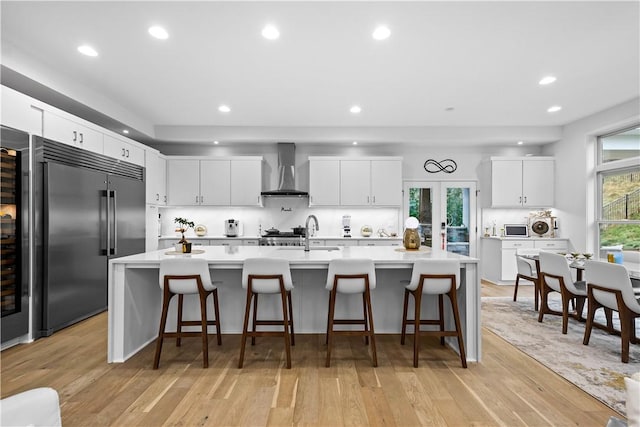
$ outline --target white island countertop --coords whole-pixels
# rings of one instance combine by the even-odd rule
[[[123,362],[154,341],[157,336],[161,306],[161,293],[158,276],[160,261],[167,258],[184,257],[207,259],[213,280],[219,281],[220,315],[223,334],[237,334],[241,332],[246,294],[241,285],[241,271],[245,259],[255,257],[274,257],[289,260],[294,282],[293,302],[296,333],[324,333],[326,329],[328,294],[325,288],[327,270],[330,260],[338,258],[372,258],[376,267],[377,286],[372,292],[373,313],[376,324],[376,333],[399,333],[400,329],[404,290],[401,280],[409,280],[414,260],[419,259],[458,259],[461,267],[461,285],[457,295],[468,361],[479,361],[481,356],[480,285],[478,270],[478,259],[439,250],[406,251],[403,247],[385,246],[370,246],[324,247],[314,247],[307,253],[302,247],[245,246],[196,246],[201,253],[177,254],[170,248],[113,259],[109,261],[108,362]],[[187,296],[185,300],[185,320],[197,319],[199,315],[198,299]],[[345,318],[361,315],[361,311],[352,314],[350,304],[335,308]],[[170,309],[168,331],[175,327],[175,308],[173,303]],[[423,299],[426,307],[436,307],[436,299]],[[447,325],[451,319],[447,302],[445,317]],[[457,343],[447,338],[447,343],[456,351]],[[273,313],[277,313],[277,304],[273,303]]]

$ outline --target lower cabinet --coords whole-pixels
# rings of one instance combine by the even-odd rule
[[[482,238],[482,254],[481,258],[483,278],[494,283],[506,282],[511,283],[515,282],[517,271],[517,267],[515,255],[517,250],[527,248],[561,252],[568,251],[569,243],[567,239],[512,239]]]

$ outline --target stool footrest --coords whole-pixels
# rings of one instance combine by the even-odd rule
[[[163,335],[164,338],[175,338],[196,337],[202,337],[202,333],[198,331],[199,332],[179,332],[181,333],[173,332],[165,332]],[[207,335],[217,335],[214,333],[207,333]]]
[[[250,332],[252,331],[247,331],[246,334],[247,337],[265,337],[269,336],[278,337],[282,337],[284,332],[280,331],[256,331]]]
[[[181,324],[183,326],[201,326],[203,322],[199,321],[182,321]],[[209,320],[205,323],[210,326],[214,326],[217,325],[217,321],[215,320]]]
[[[356,325],[360,324],[363,325],[365,324],[365,320],[361,319],[334,319],[333,323],[335,324],[350,325]]]
[[[284,321],[282,320],[256,320],[255,323],[257,325],[270,325],[275,326],[280,325],[281,327],[284,323]],[[289,320],[288,320],[287,324],[291,325],[293,321]]]

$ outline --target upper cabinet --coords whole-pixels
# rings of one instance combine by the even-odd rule
[[[50,112],[45,110],[43,125],[43,136],[46,138],[87,150],[98,153],[103,154],[103,134],[100,132],[77,122]]]
[[[505,158],[491,158],[488,166],[490,170],[490,180],[491,186],[489,190],[490,197],[484,201],[486,206],[497,207],[522,207],[539,208],[552,207],[554,203],[554,175],[555,167],[553,158],[547,157]]]
[[[162,206],[167,204],[166,181],[166,159],[158,152],[149,148],[145,153],[146,175],[145,173],[146,193],[146,203],[149,204]]]
[[[398,157],[347,158],[309,157],[310,166],[310,206],[365,206],[398,207],[402,205],[402,159]]]
[[[195,205],[218,206],[261,206],[260,194],[262,187],[262,157],[224,158],[199,158],[167,157],[167,181],[168,204],[190,206]]]
[[[43,110],[40,102],[34,99],[12,89],[4,86],[0,86],[0,100],[2,108],[0,117],[2,125],[36,135],[42,135]]]
[[[145,153],[143,149],[128,142],[122,138],[115,137],[105,134],[104,137],[104,145],[103,154],[108,156],[142,166],[145,166]]]

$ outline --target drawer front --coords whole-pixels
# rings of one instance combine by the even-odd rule
[[[534,242],[529,240],[503,240],[502,243],[502,249],[513,249],[530,248],[534,248]]]
[[[355,240],[350,240],[347,238],[345,239],[330,239],[332,240],[327,239],[324,243],[328,246],[357,246],[359,241]]]
[[[535,248],[545,249],[564,250],[568,249],[568,240],[553,240],[555,241],[547,240],[542,241],[535,241]]]
[[[248,246],[258,246],[259,244],[259,240],[257,239],[248,239],[242,241],[243,245]]]

